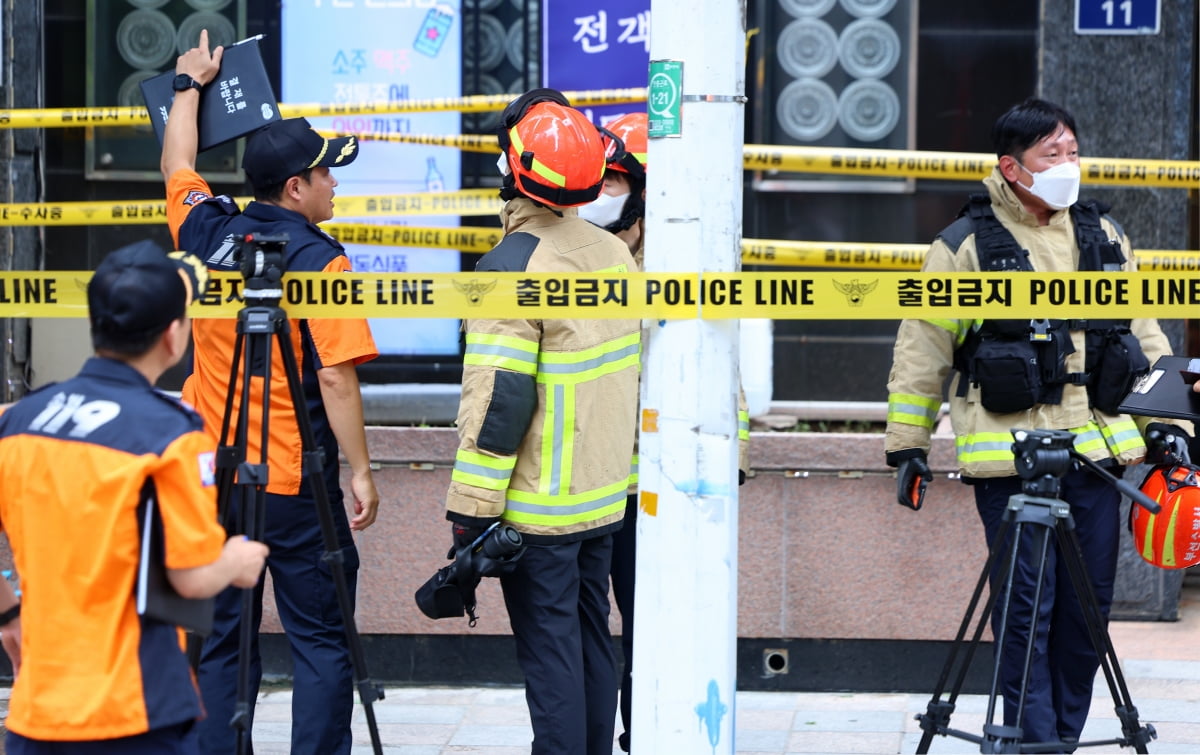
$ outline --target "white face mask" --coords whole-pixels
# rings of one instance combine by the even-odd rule
[[[1078,199],[1081,173],[1077,162],[1065,161],[1037,173],[1030,171],[1018,162],[1024,170],[1032,176],[1033,184],[1027,188],[1030,193],[1039,198],[1050,207],[1056,210],[1064,209],[1074,204]]]
[[[594,201],[578,208],[579,216],[600,227],[604,227],[616,222],[620,219],[626,201],[629,196],[629,191],[618,195],[612,195],[603,193]]]

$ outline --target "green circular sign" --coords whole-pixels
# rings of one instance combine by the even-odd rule
[[[677,104],[679,94],[677,84],[667,73],[657,72],[650,78],[648,90],[648,108],[650,113],[661,117],[674,118],[675,116],[671,109]]]

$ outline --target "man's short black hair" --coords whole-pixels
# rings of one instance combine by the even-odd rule
[[[98,353],[102,352],[117,355],[123,358],[134,359],[142,356],[151,350],[170,324],[153,331],[133,334],[117,334],[104,332],[93,329],[91,333],[91,338],[93,350]]]
[[[281,182],[271,185],[253,189],[254,200],[276,203],[280,200],[287,182],[291,176]],[[311,183],[312,168],[307,168],[294,175],[299,177],[307,184]]]
[[[1041,140],[1055,133],[1063,126],[1069,129],[1078,137],[1078,132],[1073,116],[1065,109],[1053,103],[1037,98],[1030,98],[1012,107],[997,119],[992,130],[992,141],[998,158],[1008,155],[1019,159],[1024,152]]]

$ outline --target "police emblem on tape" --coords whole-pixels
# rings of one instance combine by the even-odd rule
[[[857,279],[853,279],[848,283],[843,283],[833,280],[834,287],[841,293],[846,296],[847,302],[851,307],[858,307],[862,306],[867,295],[874,291],[878,284],[878,279],[869,283],[860,283]]]
[[[496,281],[482,282],[476,279],[472,279],[466,283],[462,283],[457,280],[453,281],[454,288],[465,296],[468,306],[477,306],[481,305],[486,294],[493,290],[496,285]]]

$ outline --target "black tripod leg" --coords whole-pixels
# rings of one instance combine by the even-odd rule
[[[382,755],[382,747],[372,703],[385,697],[382,688],[369,679],[360,637],[355,624],[341,550],[322,473],[324,462],[322,452],[317,447],[300,380],[299,370],[291,343],[287,337],[288,321],[282,318],[280,329],[276,331],[292,401],[302,441],[303,472],[315,497],[319,522],[326,551],[324,557],[330,567],[346,635],[349,654],[375,755]]]
[[[230,535],[240,532],[250,539],[261,540],[265,490],[267,479],[267,416],[269,400],[264,389],[260,464],[246,463],[252,368],[255,354],[269,353],[270,333],[254,334],[247,323],[248,309],[239,314],[237,335],[231,361],[230,389],[227,393],[216,460],[219,516],[222,524]],[[237,684],[237,695],[230,725],[236,732],[236,754],[247,755],[252,751],[251,735],[250,652],[253,642],[256,588],[243,590],[239,632]],[[234,403],[233,387],[236,383],[239,365],[245,363],[240,387],[238,420],[232,443],[228,443]],[[240,503],[236,509],[229,505],[236,494]],[[195,662],[198,669],[200,649],[195,647]],[[269,361],[266,375],[269,382]]]
[[[1132,746],[1137,753],[1147,753],[1147,744],[1157,736],[1153,726],[1139,724],[1137,708],[1133,702],[1108,632],[1105,619],[1086,567],[1078,536],[1067,520],[1060,519],[1056,528],[1060,552],[1064,556],[1070,579],[1080,603],[1091,643],[1099,662],[1099,667],[1103,672],[1113,700],[1115,712],[1122,724],[1122,732],[1126,741],[1123,746]]]
[[[991,572],[1000,552],[1000,548],[1011,525],[1010,519],[1002,522],[994,541],[989,547],[989,553],[934,690],[925,713],[916,717],[924,733],[915,752],[926,754],[935,734],[945,735],[948,730],[950,717],[954,710],[968,671],[981,640],[983,631],[992,612],[998,595],[995,591],[991,591],[977,623],[971,640],[965,649],[963,663],[958,669],[948,700],[941,699],[954,668],[959,651],[963,647],[964,637],[976,614],[983,591],[989,582]],[[1012,553],[1008,552],[1000,571],[1007,572],[1012,562]]]

